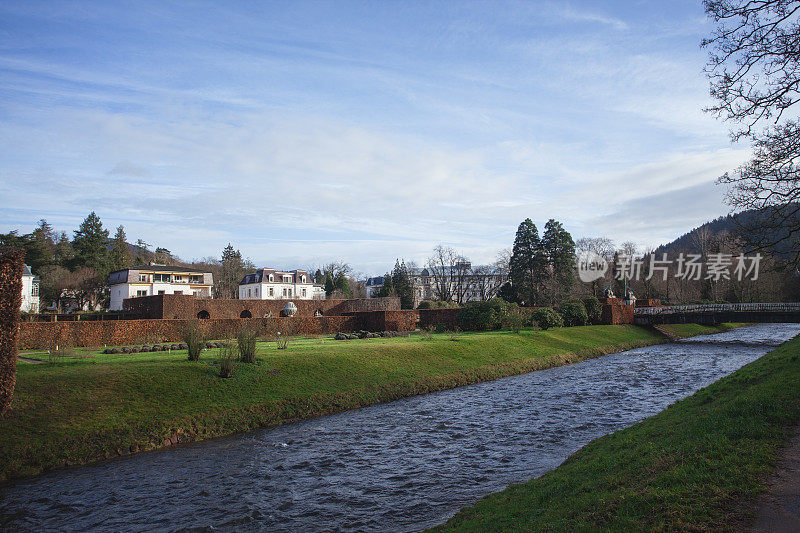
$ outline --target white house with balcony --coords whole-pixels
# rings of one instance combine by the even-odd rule
[[[304,270],[283,271],[269,268],[264,268],[246,275],[239,284],[239,299],[254,299],[258,300],[277,299],[320,299],[320,292],[313,282],[310,274]],[[324,288],[321,293],[324,299]]]
[[[21,311],[28,313],[39,313],[39,278],[33,275],[32,271],[28,265],[24,265],[22,279],[22,290]]]
[[[116,271],[109,274],[109,287],[111,299],[109,310],[122,310],[122,303],[124,299],[146,296],[170,294],[185,295],[193,295],[200,298],[212,298],[213,277],[212,273],[190,268],[151,264],[151,265]]]

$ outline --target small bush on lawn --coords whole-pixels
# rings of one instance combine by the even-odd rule
[[[245,363],[253,363],[255,360],[257,335],[256,331],[250,328],[244,328],[237,333],[237,342],[240,360]]]
[[[541,329],[545,330],[556,327],[563,327],[563,320],[560,314],[551,308],[539,308],[534,311],[532,315],[532,322]]]
[[[231,342],[225,342],[219,347],[220,363],[219,361],[220,371],[220,378],[228,378],[232,375],[234,367],[234,361],[236,360],[238,351],[236,343]]]
[[[470,302],[465,305],[461,310],[458,317],[459,326],[462,331],[484,331],[501,329],[507,321],[508,317],[512,310],[517,309],[517,305],[509,303],[499,297],[488,301]]]
[[[205,346],[205,340],[202,330],[198,321],[194,320],[189,320],[182,333],[182,340],[187,346],[188,360],[193,361],[199,360],[200,354]]]
[[[582,301],[584,305],[587,313],[590,324],[600,324],[601,320],[602,312],[602,305],[598,299],[594,296],[589,296]]]
[[[588,314],[582,301],[570,301],[562,304],[559,309],[559,313],[561,314],[565,326],[582,326],[588,324]]]

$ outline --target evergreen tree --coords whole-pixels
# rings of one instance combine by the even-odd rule
[[[323,284],[325,281],[325,277],[321,270],[318,268],[315,273],[314,276],[314,283],[319,284]]]
[[[543,252],[547,259],[549,268],[549,282],[547,286],[547,291],[548,304],[553,305],[561,303],[566,297],[575,282],[575,244],[570,234],[564,229],[562,224],[551,218],[546,224],[544,233],[541,240]]]
[[[380,289],[376,292],[375,296],[380,297],[392,297],[397,296],[394,284],[392,279],[392,275],[386,273],[383,277],[383,283]]]
[[[51,225],[44,219],[40,219],[36,229],[30,235],[30,248],[26,250],[26,262],[34,271],[38,271],[39,268],[46,265],[53,264],[55,247],[55,234]]]
[[[541,301],[540,290],[547,273],[546,268],[546,261],[537,229],[534,223],[528,218],[519,225],[516,235],[509,264],[509,277],[511,281],[514,293],[518,302],[527,306],[535,305]]]
[[[62,232],[55,243],[54,254],[54,264],[64,268],[68,268],[72,264],[75,254],[74,250],[66,232]]]
[[[113,270],[122,270],[130,267],[132,263],[131,255],[125,232],[124,227],[121,225],[117,227],[115,235],[112,241],[111,258]]]
[[[75,252],[73,266],[75,270],[84,267],[94,270],[101,279],[105,279],[110,270],[110,255],[107,246],[109,235],[108,230],[103,229],[102,223],[95,212],[91,212],[75,231],[72,245]]]
[[[396,295],[401,299],[401,307],[404,309],[414,309],[414,289],[410,274],[404,262],[397,260],[394,269],[390,278]]]
[[[219,297],[226,299],[238,299],[238,285],[245,273],[245,264],[239,250],[234,249],[229,242],[222,253],[221,262],[221,278],[217,284],[217,289]]]
[[[330,272],[325,274],[325,281],[324,285],[326,294],[326,297],[330,297],[332,293],[333,293],[335,289],[335,285],[332,277]]]
[[[349,281],[344,273],[340,272],[334,280],[334,284],[335,290],[340,292],[342,296],[350,297],[352,293],[349,283]]]

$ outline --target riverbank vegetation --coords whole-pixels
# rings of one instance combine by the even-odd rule
[[[746,529],[755,512],[755,501],[775,463],[777,454],[800,417],[800,338],[796,338],[765,356],[639,424],[598,439],[578,451],[559,467],[539,478],[486,497],[475,505],[464,509],[438,530],[445,531],[506,531],[511,530],[584,531],[698,531]]]
[[[132,354],[102,354],[98,351],[81,351],[57,364],[19,363],[17,389],[10,416],[0,421],[0,480],[36,474],[46,470],[156,448],[290,422],[390,400],[564,364],[633,347],[659,343],[665,339],[655,332],[634,326],[589,326],[542,331],[526,329],[517,334],[508,332],[414,335],[408,337],[336,341],[321,338],[290,341],[285,349],[278,350],[275,342],[258,342],[254,364],[235,364],[228,379],[219,379],[221,358],[217,349],[201,351],[199,361],[189,361],[186,350]]]

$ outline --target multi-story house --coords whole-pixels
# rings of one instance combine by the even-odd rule
[[[109,274],[109,286],[111,302],[108,310],[122,310],[123,299],[163,294],[175,294],[192,295],[202,298],[212,298],[213,277],[212,273],[190,268],[152,264],[151,265],[116,271]]]
[[[27,264],[23,266],[22,285],[22,290],[21,311],[28,313],[39,313],[39,278],[34,276],[29,266]]]
[[[460,263],[453,266],[447,266],[434,268],[410,269],[410,276],[414,286],[415,307],[423,300],[430,300],[441,299],[444,295],[448,295],[450,300],[462,303],[473,301],[488,300],[496,296],[500,288],[506,281],[505,274],[493,266],[488,265],[473,267],[468,263]],[[366,283],[367,297],[373,297],[383,288],[385,276],[367,278]]]
[[[320,295],[320,287],[315,285],[310,274],[304,270],[283,271],[269,268],[263,268],[253,273],[247,274],[239,284],[239,299],[319,299],[324,298],[325,293],[323,288]]]

